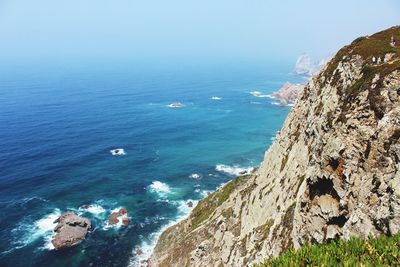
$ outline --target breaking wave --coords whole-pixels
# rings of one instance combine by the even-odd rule
[[[187,217],[193,209],[198,203],[198,201],[189,199],[188,200],[174,201],[170,202],[177,207],[177,215],[175,219],[170,221],[165,225],[155,232],[150,235],[147,240],[144,240],[141,245],[136,247],[133,252],[134,256],[128,266],[133,267],[142,266],[140,267],[148,266],[147,259],[150,257],[160,235],[169,227],[173,225],[178,223]],[[190,201],[193,205],[187,205]]]
[[[55,248],[54,247],[51,242],[54,233],[53,231],[56,225],[55,220],[61,215],[61,211],[58,209],[54,209],[51,213],[35,221],[30,221],[26,220],[18,224],[18,226],[11,231],[14,240],[11,243],[12,247],[10,250],[3,252],[4,254],[12,251],[16,249],[22,248],[43,237],[44,243],[41,248],[50,250]]]
[[[237,176],[245,174],[250,173],[253,171],[254,171],[254,167],[241,167],[237,165],[231,166],[222,164],[218,164],[215,168],[217,171],[223,172],[233,176]]]

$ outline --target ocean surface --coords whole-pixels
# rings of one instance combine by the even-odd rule
[[[138,262],[148,256],[160,232],[172,223],[185,217],[190,211],[187,201],[195,203],[217,187],[235,177],[241,170],[260,165],[266,150],[282,125],[291,107],[278,107],[268,94],[282,86],[285,81],[296,82],[300,79],[290,74],[291,67],[247,63],[242,65],[216,64],[186,67],[158,67],[112,66],[85,68],[40,66],[33,68],[0,69],[0,266],[137,266]],[[56,252],[50,242],[55,219],[69,209],[91,219],[93,229],[80,245]],[[120,207],[128,208],[129,226],[109,226],[106,221],[111,212]],[[112,155],[111,149],[124,148],[125,155]],[[184,106],[180,108],[169,107],[174,102],[181,102]],[[260,91],[256,97],[253,92]]]

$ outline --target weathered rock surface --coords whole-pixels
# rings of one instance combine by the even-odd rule
[[[72,246],[77,244],[84,239],[91,227],[91,223],[89,219],[81,217],[76,214],[72,212],[66,212],[58,218],[55,222],[58,223],[54,229],[55,235],[51,241],[55,249],[60,249]]]
[[[306,85],[300,84],[292,84],[288,82],[287,82],[277,91],[272,93],[271,95],[276,98],[280,100],[281,100],[282,105],[285,106],[289,104],[290,103],[294,103],[297,98],[298,94],[300,93],[304,90],[305,86]]]
[[[129,219],[127,216],[127,209],[123,208],[120,208],[118,211],[112,212],[108,220],[108,224],[110,225],[114,225],[120,223],[120,221],[123,225],[127,226],[129,223]]]
[[[400,226],[400,48],[390,46],[391,35],[400,41],[400,27],[394,27],[368,37],[358,38],[351,44],[342,48],[318,75],[312,78],[298,98],[276,139],[267,152],[261,167],[252,174],[237,178],[199,202],[187,219],[169,228],[161,235],[150,259],[151,266],[244,266],[263,261],[265,257],[276,256],[288,248],[297,248],[307,243],[318,243],[337,238],[347,239],[353,236],[363,237],[396,234]],[[374,58],[387,58],[378,63]]]

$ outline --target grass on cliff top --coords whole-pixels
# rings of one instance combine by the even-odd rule
[[[323,266],[327,267],[334,266],[362,266],[366,267],[385,266],[400,266],[400,233],[391,237],[383,236],[377,239],[370,238],[366,240],[358,238],[351,238],[348,242],[340,240],[326,244],[306,245],[296,251],[292,250],[287,251],[277,258],[268,259],[263,263],[258,265],[258,267],[289,266]]]
[[[333,59],[331,60],[323,74],[327,77],[331,77],[334,71],[337,67],[339,62],[342,61],[345,56],[348,58],[354,55],[359,55],[365,60],[371,60],[373,56],[377,59],[379,56],[383,62],[384,55],[388,53],[395,53],[394,58],[400,58],[400,26],[396,26],[374,34],[370,36],[362,37],[357,38],[350,44],[340,49]],[[390,44],[390,40],[393,35],[396,41],[396,46],[392,47]]]
[[[215,209],[219,206],[225,201],[227,200],[230,195],[235,189],[246,181],[251,175],[243,175],[245,176],[240,176],[229,182],[223,186],[219,189],[209,195],[204,199],[200,201],[196,207],[193,210],[190,217],[191,217],[192,227],[194,229],[198,227],[202,222],[209,218],[211,214],[215,211]]]

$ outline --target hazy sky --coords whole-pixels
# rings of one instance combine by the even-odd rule
[[[308,52],[315,58],[325,57],[357,37],[375,32],[400,23],[400,0],[337,0],[333,1],[311,0],[300,1],[234,0],[141,0],[0,0],[0,56],[2,63],[24,62],[44,60],[89,59],[102,58],[106,59],[131,58],[151,59],[164,58],[172,60],[179,59],[228,59],[293,60],[303,52]]]

